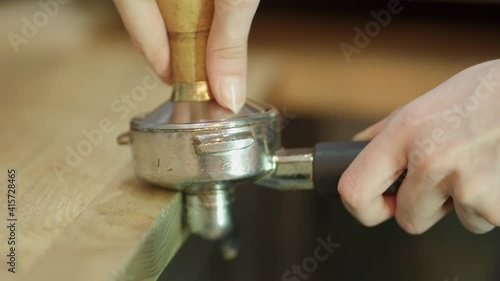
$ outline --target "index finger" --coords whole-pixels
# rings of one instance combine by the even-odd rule
[[[343,174],[339,182],[338,191],[347,210],[364,225],[373,226],[378,224],[390,218],[394,215],[396,206],[396,197],[382,195],[387,189],[403,172],[406,168],[407,162],[405,142],[402,138],[402,134],[388,126],[368,144]]]
[[[169,79],[170,64],[169,59],[170,59],[168,39],[165,24],[156,0],[144,0],[140,1],[132,0],[113,0],[126,28],[130,35],[133,42],[147,60],[149,64],[160,77],[165,80]]]

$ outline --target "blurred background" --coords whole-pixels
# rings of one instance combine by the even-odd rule
[[[349,139],[353,134],[428,91],[458,72],[470,66],[500,57],[500,2],[495,0],[445,1],[401,1],[402,12],[392,16],[390,22],[369,39],[368,43],[347,59],[340,46],[344,43],[355,46],[356,26],[362,30],[375,19],[371,13],[387,8],[388,1],[336,1],[262,0],[250,37],[249,60],[249,97],[262,101],[272,103],[284,114],[284,144],[289,147],[309,146],[318,141]],[[329,234],[340,247],[308,277],[289,280],[437,280],[500,280],[500,234],[498,230],[482,237],[467,233],[452,214],[425,235],[415,237],[404,234],[393,221],[371,229],[362,228],[343,209],[336,198],[319,198],[309,193],[282,193],[246,186],[238,190],[238,202],[235,206],[240,226],[242,248],[239,260],[228,263],[221,261],[215,246],[192,238],[164,274],[164,280],[223,280],[281,280],[283,273],[313,254],[318,237],[326,238]],[[138,84],[147,72],[145,62],[131,44],[111,1],[59,0],[58,10],[44,19],[39,13],[45,11],[37,0],[2,0],[0,4],[0,81],[2,102],[16,103],[15,112],[0,112],[0,118],[23,119],[29,132],[29,118],[49,118],[51,112],[22,107],[24,99],[33,99],[45,104],[57,99],[64,101],[67,106],[49,106],[51,111],[72,111],[74,120],[54,120],[55,123],[74,122],[98,111],[86,96],[99,97],[103,108]],[[131,114],[150,110],[170,96],[170,88],[164,84],[133,109]],[[118,131],[127,129],[127,120],[117,120]],[[27,32],[26,22],[39,23]]]

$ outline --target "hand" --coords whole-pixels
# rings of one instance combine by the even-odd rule
[[[437,87],[356,136],[355,140],[368,140],[374,138],[359,155],[342,176],[338,188],[345,206],[350,213],[366,226],[374,226],[394,216],[401,227],[411,234],[419,234],[426,231],[444,216],[453,206],[462,224],[470,231],[476,233],[485,233],[500,225],[500,60],[495,60],[472,67],[463,71]],[[407,168],[408,174],[396,196],[383,196],[384,191]]]
[[[247,56],[247,40],[252,20],[260,0],[215,0],[215,13],[207,48],[207,68],[212,92],[216,100],[223,106],[235,112],[239,111],[245,102],[246,90]],[[150,65],[161,78],[168,83],[170,78],[170,63],[168,37],[162,16],[155,0],[114,0],[126,28],[129,32],[133,42],[148,61]]]

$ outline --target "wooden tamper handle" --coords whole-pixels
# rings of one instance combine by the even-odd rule
[[[206,67],[206,48],[212,22],[214,11],[214,0],[157,0],[158,5],[162,13],[167,30],[170,48],[170,56],[172,75],[173,88],[172,101],[208,101],[213,99],[208,82]]]

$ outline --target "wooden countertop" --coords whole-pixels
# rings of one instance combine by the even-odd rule
[[[10,273],[4,261],[0,267],[0,280],[32,280],[43,281],[74,280],[122,280],[133,281],[156,280],[188,235],[182,224],[182,194],[151,186],[140,181],[134,176],[130,147],[117,145],[116,137],[127,130],[129,121],[134,115],[151,110],[169,98],[171,89],[154,76],[119,24],[112,10],[84,9],[78,6],[68,6],[66,11],[57,16],[25,44],[19,45],[17,54],[8,40],[0,41],[0,80],[2,100],[0,104],[0,187],[0,253],[3,262],[9,250],[6,240],[10,234],[6,227],[8,216],[7,209],[8,169],[16,169],[15,209],[16,227],[16,274]],[[22,22],[17,19],[39,12],[35,1],[28,3],[7,2],[0,13],[0,34],[21,33]],[[268,86],[272,75],[265,75],[249,87],[255,92]],[[257,58],[253,65],[264,69],[265,59],[260,64]],[[144,94],[133,97],[134,92],[146,89],[145,82],[148,86]]]
[[[116,140],[118,134],[127,130],[129,118],[138,113],[149,110],[168,98],[171,89],[153,78],[142,59],[131,46],[126,36],[98,32],[100,23],[107,27],[107,21],[95,22],[84,20],[89,14],[76,9],[70,9],[56,18],[27,44],[21,45],[17,55],[8,42],[0,41],[0,78],[2,101],[0,105],[0,181],[0,220],[2,226],[0,232],[0,280],[97,280],[156,280],[188,235],[182,228],[181,194],[150,186],[136,179],[132,168],[130,148],[118,146]],[[6,239],[11,233],[7,230],[7,169],[16,169],[15,210],[16,274],[8,273],[5,258],[9,251]],[[11,17],[1,17],[2,34],[21,28],[15,20],[25,14],[30,15],[32,7],[13,6]],[[128,104],[120,99],[129,96],[136,87],[141,87],[147,76],[148,83],[157,85],[142,100]]]

